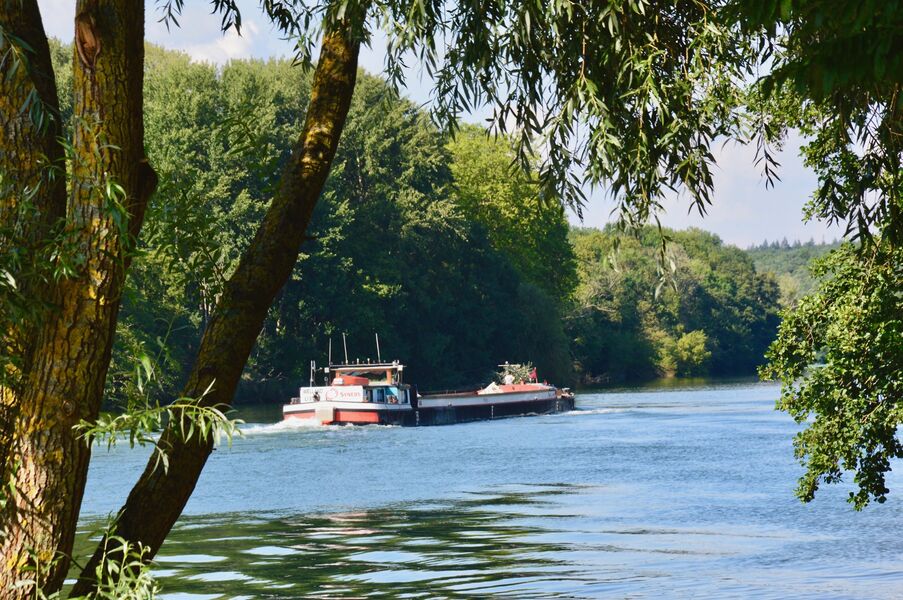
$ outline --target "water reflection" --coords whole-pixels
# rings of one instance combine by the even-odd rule
[[[574,596],[561,593],[562,581],[569,580],[579,585],[582,577],[563,557],[564,543],[541,541],[543,535],[553,532],[546,526],[513,522],[527,517],[544,521],[567,516],[556,512],[548,497],[574,492],[574,486],[547,486],[424,506],[391,506],[375,510],[325,515],[281,516],[265,519],[246,514],[191,517],[181,520],[159,555],[156,575],[167,598],[259,597],[278,598],[318,598],[386,596],[409,598],[509,595],[521,598]],[[201,555],[191,552],[203,547],[209,554]]]

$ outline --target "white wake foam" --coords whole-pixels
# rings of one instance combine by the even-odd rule
[[[603,414],[610,414],[626,412],[631,409],[624,407],[609,407],[605,408],[581,409],[576,409],[562,413],[559,413],[565,416],[585,416]]]
[[[287,431],[311,431],[315,430],[322,431],[331,431],[354,430],[373,429],[394,428],[398,426],[394,425],[371,424],[361,425],[348,424],[336,425],[324,425],[318,422],[314,419],[290,419],[274,423],[250,423],[242,425],[240,428],[242,435],[258,435],[275,434]]]
[[[290,419],[272,423],[248,423],[239,427],[243,435],[248,435],[271,434],[294,430],[331,429],[337,429],[337,426],[327,425],[323,425],[314,419]]]

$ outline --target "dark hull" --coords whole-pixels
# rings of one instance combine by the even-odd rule
[[[389,418],[382,419],[381,423],[386,424],[408,426],[422,426],[443,425],[530,415],[551,414],[570,411],[574,409],[575,403],[573,396],[562,396],[557,398],[508,403],[484,406],[467,406],[432,408],[419,407],[404,415],[385,415]]]

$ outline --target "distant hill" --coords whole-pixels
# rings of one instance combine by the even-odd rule
[[[813,240],[803,243],[798,240],[791,243],[785,239],[780,242],[775,241],[771,242],[765,241],[760,245],[749,248],[745,251],[752,259],[759,273],[772,273],[778,281],[781,292],[781,305],[792,306],[801,297],[812,291],[816,283],[809,270],[810,263],[841,244],[837,240],[830,243],[816,244]]]

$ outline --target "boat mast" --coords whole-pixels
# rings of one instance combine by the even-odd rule
[[[350,364],[348,359],[347,346],[346,335],[343,331],[342,338],[343,336],[343,343],[345,359],[345,364]]]
[[[381,359],[379,341],[378,333],[375,333],[376,346],[377,352],[377,359],[379,363],[381,363]]]

